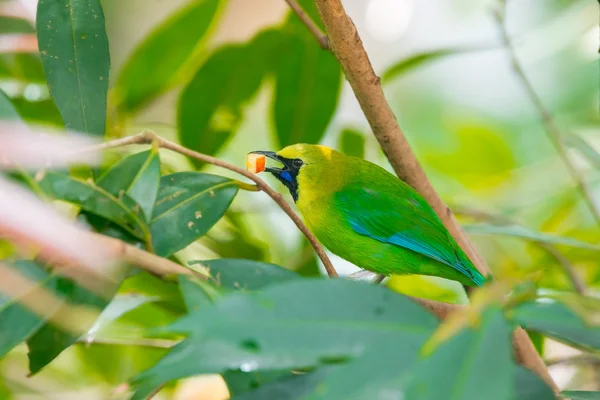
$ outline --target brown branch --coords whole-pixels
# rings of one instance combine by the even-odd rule
[[[574,290],[575,291],[580,294],[585,294],[585,285],[582,279],[571,262],[552,244],[537,240],[533,240],[533,242],[555,259],[555,260],[561,267],[563,271],[568,278]],[[470,217],[479,220],[494,222],[500,224],[521,225],[508,218],[500,215],[496,215],[483,211],[464,208],[457,208],[453,207],[454,213]]]
[[[472,246],[467,236],[457,222],[452,213],[436,193],[415,156],[406,138],[403,134],[385,97],[380,82],[380,78],[376,75],[354,24],[346,13],[341,0],[314,0],[324,24],[330,47],[339,61],[376,138],[398,176],[421,193],[432,207],[452,236],[483,275],[490,275],[489,267]],[[515,332],[514,344],[518,361],[526,367],[532,370],[558,393],[559,390],[525,331],[519,327]]]
[[[329,49],[328,38],[316,24],[315,22],[311,20],[309,16],[308,16],[297,2],[296,0],[285,0],[286,2],[310,32],[314,35],[322,49],[327,50]]]
[[[557,124],[528,79],[516,55],[515,49],[509,36],[504,21],[504,10],[498,10],[494,14],[505,46],[509,56],[512,67],[525,91],[533,104],[539,115],[550,140],[561,158],[571,177],[575,181],[576,185],[584,200],[587,204],[597,224],[600,226],[600,206],[594,201],[593,196],[582,175],[578,170],[570,159],[563,141],[564,136]]]
[[[256,175],[237,166],[204,154],[194,151],[162,138],[149,131],[145,131],[139,134],[107,142],[93,148],[96,149],[105,149],[125,146],[135,144],[147,144],[156,143],[159,147],[171,150],[189,157],[233,171],[253,181],[258,189],[264,192],[276,202],[279,206],[290,218],[309,241],[318,256],[322,262],[327,272],[330,277],[338,277],[337,272],[319,242],[280,194],[275,191],[264,181]]]

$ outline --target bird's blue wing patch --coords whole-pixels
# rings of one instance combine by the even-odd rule
[[[471,278],[477,285],[482,283],[462,261],[452,245],[445,229],[432,210],[424,210],[419,204],[415,204],[408,199],[388,199],[372,191],[359,189],[336,194],[340,204],[348,211],[347,219],[353,230],[359,234],[367,236],[379,241],[402,247],[426,256],[451,267]]]

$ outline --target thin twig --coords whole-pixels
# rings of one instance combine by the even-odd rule
[[[150,131],[145,131],[139,134],[106,142],[93,148],[95,149],[104,149],[120,147],[135,144],[146,144],[157,143],[159,147],[171,150],[195,159],[233,171],[253,181],[258,189],[264,192],[276,202],[279,206],[290,218],[309,241],[318,256],[322,262],[327,272],[330,277],[338,277],[337,272],[319,242],[280,194],[275,191],[264,181],[254,174],[237,166],[210,156],[194,151],[162,138]]]
[[[495,10],[495,15],[502,39],[509,56],[512,67],[531,101],[539,114],[542,122],[550,140],[558,153],[588,206],[597,224],[600,226],[600,207],[594,200],[593,196],[582,175],[575,166],[568,156],[566,148],[563,142],[564,136],[554,119],[552,115],[545,106],[526,75],[523,68],[516,55],[515,49],[505,25],[504,13],[505,9]]]
[[[322,49],[327,50],[329,49],[328,39],[324,32],[317,26],[315,22],[310,19],[310,18],[296,1],[297,0],[285,0],[290,7],[311,33],[314,35]]]
[[[537,240],[533,240],[533,242],[555,259],[556,262],[560,265],[575,291],[580,294],[585,294],[585,284],[581,278],[577,273],[575,268],[569,260],[552,244]],[[490,213],[484,211],[465,208],[453,207],[454,213],[471,217],[480,220],[492,222],[505,225],[521,225],[507,217]]]
[[[457,222],[449,208],[444,204],[434,189],[418,161],[411,147],[399,126],[392,110],[384,95],[379,78],[375,73],[369,58],[354,24],[345,11],[341,0],[314,0],[324,25],[330,47],[340,64],[373,132],[390,163],[399,177],[421,193],[434,210],[459,246],[464,250],[477,269],[485,276],[490,276],[490,270],[485,261],[474,248],[466,234]],[[556,393],[560,391],[525,331],[521,328],[516,328],[514,336],[514,343],[517,360],[526,367],[532,370],[550,386]]]

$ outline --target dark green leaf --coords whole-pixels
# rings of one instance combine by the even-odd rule
[[[55,294],[65,301],[53,317],[58,321],[77,320],[79,333],[65,331],[60,327],[50,323],[45,324],[32,336],[27,341],[29,351],[28,355],[30,372],[34,374],[38,372],[55,358],[64,350],[76,342],[78,338],[92,326],[93,322],[80,320],[77,313],[79,307],[88,307],[92,310],[99,312],[108,304],[108,300],[94,294],[67,278],[56,277]],[[117,283],[112,287],[106,287],[107,295],[114,295],[117,289]]]
[[[296,400],[305,399],[305,396],[315,391],[320,382],[330,371],[328,368],[320,368],[318,371],[300,375],[291,375],[290,373],[276,372],[273,378],[285,376],[285,378],[267,382],[263,385],[260,381],[256,383],[261,387],[255,390],[249,391],[241,395],[234,397],[235,400],[262,400],[267,399],[290,400]],[[318,388],[322,389],[322,386]],[[370,399],[374,399],[372,396]]]
[[[334,114],[340,92],[342,77],[341,69],[337,61],[331,52],[322,50],[315,42],[314,38],[305,30],[293,29],[281,34],[285,36],[284,45],[280,47],[275,74],[276,84],[271,109],[274,120],[276,133],[280,147],[301,142],[312,143],[318,143],[325,133],[327,127]]]
[[[504,318],[502,310],[494,308],[486,311],[483,315],[478,330],[467,329],[461,332],[441,345],[432,355],[422,361],[415,369],[414,376],[409,385],[406,397],[412,400],[431,399],[466,400],[494,399],[501,400],[509,399],[513,392],[515,368],[512,359],[511,328]]]
[[[50,93],[60,112],[67,129],[103,136],[105,129],[108,85],[110,64],[108,42],[105,29],[103,11],[99,0],[39,0],[36,21],[37,33],[40,51]]]
[[[537,242],[559,245],[571,246],[572,247],[597,251],[600,250],[600,245],[589,243],[566,237],[555,236],[555,235],[532,231],[524,227],[516,225],[493,225],[485,223],[477,224],[465,225],[464,227],[467,232],[471,234],[496,235],[502,235],[516,237]]]
[[[205,307],[211,304],[221,295],[216,288],[203,281],[202,281],[181,275],[179,277],[179,286],[183,296],[188,313],[199,310],[200,308]]]
[[[26,20],[18,18],[14,18],[10,17],[0,16],[0,34],[26,34],[35,33],[34,27]]]
[[[122,227],[128,232],[138,238],[148,238],[148,227],[143,221],[143,216],[138,205],[125,194],[119,199],[115,197],[103,189],[93,184],[75,179],[67,175],[53,172],[47,172],[40,183],[40,187],[47,193],[54,198],[76,204],[84,210],[107,219],[117,224]]]
[[[547,386],[547,384],[531,371],[521,366],[516,366],[515,393],[511,400],[554,400],[557,398],[551,388]]]
[[[277,265],[273,264],[241,259],[217,259],[205,261],[196,260],[187,262],[191,265],[200,264],[209,268],[211,275],[217,284],[227,289],[242,290],[256,290],[268,285],[301,278],[298,274]]]
[[[214,305],[200,309],[171,326],[173,332],[190,332],[191,336],[176,347],[154,367],[140,375],[135,382],[137,390],[133,399],[141,399],[156,386],[167,381],[201,373],[218,373],[238,369],[244,372],[267,370],[277,370],[315,366],[322,363],[337,363],[366,354],[374,346],[412,348],[416,352],[438,324],[437,319],[406,297],[382,287],[348,280],[324,280],[302,279],[270,286],[259,292],[238,292],[220,298]]]
[[[19,114],[18,114],[10,100],[2,90],[0,90],[0,120],[19,120]]]
[[[590,326],[578,315],[571,310],[565,305],[557,301],[545,300],[546,301],[528,302],[520,305],[512,310],[512,317],[515,322],[523,326],[525,329],[534,331],[579,348],[600,350],[600,326]]]
[[[561,395],[565,396],[566,400],[600,400],[600,391],[563,391]]]
[[[21,296],[13,298],[8,298],[2,303],[0,303],[0,326],[11,328],[0,329],[0,358],[17,345],[27,339],[37,331],[44,323],[44,318],[34,313],[21,303],[26,301],[28,297],[35,298],[43,291],[55,285],[56,278],[51,277],[41,266],[29,261],[17,261],[14,266],[7,267],[22,275],[37,285],[34,289],[25,293]],[[47,310],[47,316],[51,316],[56,310]]]
[[[389,68],[382,74],[382,80],[386,82],[402,75],[418,67],[431,62],[436,61],[447,56],[459,54],[466,52],[476,50],[474,49],[458,49],[443,49],[425,52],[416,54],[400,61]]]
[[[574,134],[572,134],[565,138],[565,142],[570,146],[578,150],[585,156],[592,166],[593,166],[597,169],[600,169],[600,154],[586,141],[582,138]]]
[[[223,215],[231,203],[239,188],[237,181],[214,175],[195,172],[180,172],[162,177],[152,220],[150,225],[154,250],[160,256],[167,257],[184,248],[206,233]]]
[[[62,119],[53,101],[49,99],[38,101],[29,101],[22,97],[12,98],[12,101],[19,114],[23,120],[44,124],[50,124],[62,127],[63,123]]]
[[[239,400],[239,395],[253,391],[262,386],[273,382],[277,383],[285,378],[293,378],[291,371],[270,371],[248,372],[244,372],[237,370],[239,371],[228,371],[222,374],[232,398]]]
[[[157,195],[160,181],[160,163],[158,149],[154,149],[130,155],[123,159],[109,169],[97,179],[97,185],[113,195],[116,196],[123,192],[128,194],[130,198],[137,202],[140,206],[148,222],[151,218]]]
[[[340,135],[340,148],[343,153],[347,155],[362,158],[364,158],[365,148],[365,136],[360,132],[356,130],[347,128],[342,131]]]
[[[171,87],[174,83],[178,73],[187,61],[191,58],[208,31],[219,6],[219,0],[195,0],[167,19],[148,36],[133,52],[120,72],[115,89],[117,100],[122,110],[126,112],[134,112]],[[168,56],[164,55],[168,48]]]
[[[239,126],[243,119],[243,107],[257,91],[262,81],[265,60],[253,54],[251,46],[230,45],[217,50],[211,56],[199,70],[191,81],[184,89],[179,100],[178,113],[178,123],[180,143],[186,147],[208,154],[212,155],[217,153]],[[192,160],[198,166],[203,164],[196,160]]]

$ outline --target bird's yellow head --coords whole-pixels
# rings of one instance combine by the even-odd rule
[[[281,168],[267,167],[265,170],[274,176],[288,188],[294,200],[298,200],[300,182],[311,182],[315,184],[319,184],[319,182],[327,182],[336,162],[341,158],[341,153],[322,145],[299,144],[295,144],[286,147],[278,152],[266,151],[253,151],[252,154],[262,154],[269,158],[277,161],[283,165]]]

